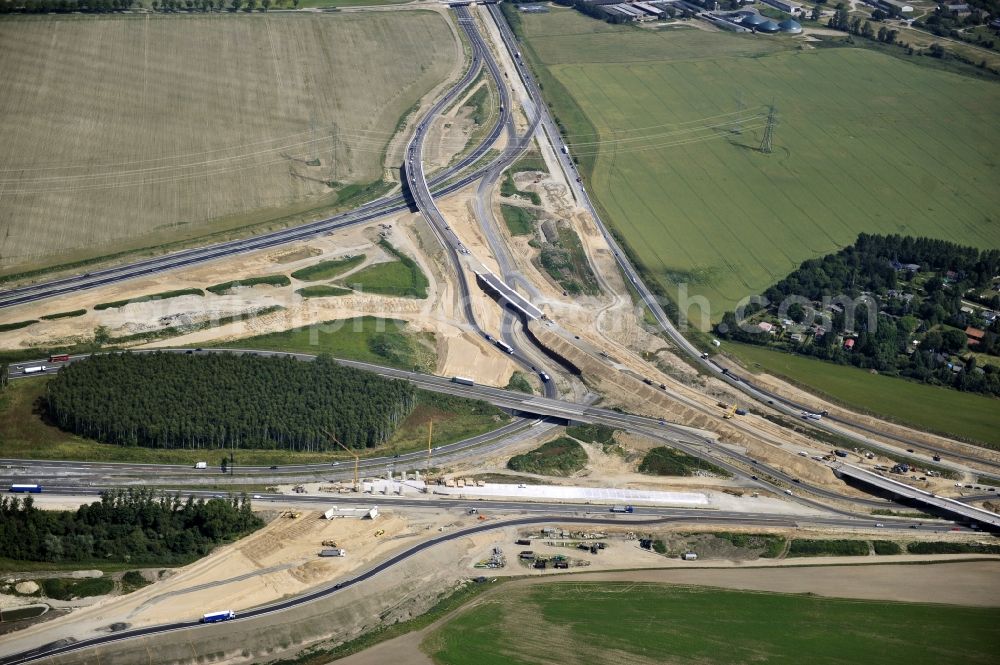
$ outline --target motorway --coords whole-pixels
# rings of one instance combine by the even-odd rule
[[[602,424],[639,435],[711,462],[744,481],[747,486],[785,493],[787,499],[817,509],[835,512],[846,516],[854,514],[830,507],[818,499],[838,501],[856,505],[867,512],[872,508],[904,508],[887,500],[852,497],[811,484],[731,448],[720,446],[703,431],[669,423],[663,420],[551,398],[538,396],[487,386],[458,384],[447,378],[348,360],[336,360],[342,365],[372,372],[384,377],[408,381],[419,388],[487,402],[521,415],[547,417],[568,421]],[[137,353],[169,352],[178,353],[249,353],[264,356],[288,356],[303,361],[315,360],[313,355],[234,349],[207,349],[199,351],[180,349],[133,350]],[[393,462],[397,471],[427,467],[421,461],[421,453],[413,452],[399,458],[376,458],[369,467],[384,467]],[[444,447],[455,458],[480,453],[480,437]],[[186,467],[166,465],[173,473],[202,476],[205,472]],[[11,466],[40,465],[44,468],[54,463],[22,460],[5,460]],[[267,474],[273,471],[263,467],[240,467],[241,474]],[[281,467],[282,472],[290,468],[299,468],[307,471],[332,470],[324,465],[297,465],[297,467]],[[84,473],[89,468],[86,463],[58,462]],[[149,471],[147,465],[114,465],[123,470]],[[27,477],[2,474],[0,480],[26,482]],[[323,473],[326,478],[346,478],[346,469],[340,473]],[[505,439],[501,437],[488,439],[499,447]],[[77,361],[88,356],[72,356],[71,361]],[[107,463],[98,465],[98,469],[107,469]]]
[[[529,142],[531,133],[521,137],[494,162],[437,191],[433,186],[450,178],[484,155],[504,127],[512,128],[512,106],[495,64],[465,8],[455,8],[460,22],[473,46],[473,64],[462,79],[439,100],[419,124],[406,153],[405,176],[416,203],[443,244],[459,276],[467,323],[483,337],[471,307],[471,295],[462,262],[463,248],[436,207],[433,197],[458,189],[484,175],[493,182]],[[321,599],[369,579],[438,544],[494,529],[540,524],[574,524],[651,526],[682,523],[796,527],[799,521],[835,528],[875,528],[876,520],[833,509],[814,499],[798,496],[798,491],[789,499],[825,511],[827,515],[792,520],[787,516],[649,507],[639,508],[649,519],[580,516],[587,506],[508,501],[427,500],[379,497],[387,505],[402,508],[481,508],[488,504],[491,510],[519,512],[543,511],[547,514],[476,525],[421,542],[359,573],[356,577],[294,598],[242,612],[236,621],[250,620]],[[603,424],[665,442],[685,452],[706,459],[756,486],[783,491],[793,486],[816,496],[864,506],[892,507],[890,502],[849,497],[807,484],[732,449],[720,447],[700,431],[641,416],[555,399],[554,385],[547,382],[545,398],[483,386],[463,386],[444,378],[341,360],[346,365],[405,380],[429,390],[485,400],[518,413]],[[373,202],[356,211],[310,224],[253,238],[173,254],[142,262],[6,292],[0,298],[0,307],[17,304],[300,239],[369,220],[404,208],[397,198]],[[451,103],[477,75],[484,61],[504,93],[501,118],[488,137],[473,153],[432,180],[426,177],[420,157],[429,121]],[[575,170],[568,155],[556,151],[576,196],[590,210],[625,274],[653,313],[664,332],[695,361],[718,377],[773,408],[797,416],[803,406],[774,396],[724,371],[706,358],[673,327],[652,292],[647,288],[597,214],[582,187],[576,183]],[[0,663],[12,665],[128,639],[188,629],[211,630],[192,620],[130,630],[69,644],[56,644],[4,658]],[[516,62],[538,112],[530,127],[558,146],[562,143],[533,81]],[[455,455],[523,431],[527,423],[519,419],[497,432],[439,448],[438,455]],[[54,468],[149,472],[149,465],[86,465],[69,462],[32,463]],[[424,453],[409,453],[398,458],[378,458],[365,461],[366,469],[419,462]],[[949,530],[950,524],[919,524],[907,521],[886,522],[887,529]],[[331,498],[264,494],[263,500],[330,503]],[[282,473],[330,471],[329,465],[297,465],[281,468]],[[68,484],[47,487],[47,493],[78,494],[96,492]],[[495,6],[489,7],[509,48],[513,42],[505,21]],[[154,465],[157,473],[193,474],[189,467]],[[515,361],[534,370],[537,364],[525,353],[515,352]],[[338,503],[372,504],[373,498],[336,497]],[[873,445],[867,438],[832,427],[833,432]],[[240,467],[241,474],[267,473],[272,470],[261,467]],[[505,280],[516,279],[509,264],[499,259]],[[772,478],[774,482],[749,474],[747,467]],[[312,356],[278,353],[308,361]],[[198,497],[217,494],[184,490]],[[926,450],[934,449],[911,441],[905,443]],[[18,460],[3,460],[9,464],[24,464]],[[856,429],[857,423],[838,421]],[[259,351],[234,350],[265,355]]]
[[[564,145],[559,131],[533,78],[523,74],[524,83],[540,116],[537,136],[540,141],[547,141],[556,148],[555,152],[575,198],[590,214],[614,255],[621,270],[653,315],[659,327],[692,363],[767,407],[797,418],[804,411],[812,411],[812,408],[771,392],[729,372],[698,349],[674,326],[660,304],[660,300],[646,284],[600,216],[584,187],[568,150],[564,152],[559,148]],[[886,446],[875,440],[843,428],[847,427],[898,442],[908,447],[949,458],[958,459],[1000,470],[1000,464],[982,458],[899,436],[846,418],[828,415],[822,421],[811,421],[810,425],[836,435],[848,438],[863,446],[886,453],[899,455],[899,451]],[[516,39],[497,5],[488,5],[488,10],[500,27],[502,35],[520,70],[525,65],[513,54],[519,52]],[[844,427],[832,426],[831,421]]]
[[[466,76],[438,101],[419,124],[406,150],[405,172],[409,188],[417,207],[444,248],[456,273],[463,313],[469,327],[486,340],[495,343],[492,337],[478,325],[473,307],[473,298],[462,257],[469,254],[438,208],[424,169],[423,158],[423,146],[432,120],[457,98],[475,77],[473,70],[479,69],[475,65]],[[501,78],[499,69],[475,25],[475,20],[466,7],[454,7],[457,20],[472,45],[474,62],[486,64],[500,96],[500,117],[497,126],[508,128],[508,134],[513,135],[513,113],[506,85]],[[504,336],[513,360],[522,367],[540,376],[547,373],[539,368],[541,361],[518,347],[518,340],[508,331]],[[499,173],[508,167],[520,152],[507,149],[486,169],[486,173]],[[554,397],[557,393],[553,381],[542,381],[545,396]]]
[[[551,514],[484,523],[454,531],[414,545],[361,571],[351,579],[343,580],[305,594],[241,612],[234,621],[247,621],[266,616],[331,596],[342,590],[357,585],[406,560],[440,544],[488,531],[513,527],[549,524],[577,524],[625,527],[646,527],[685,523],[714,524],[729,526],[793,527],[799,524],[785,516],[761,515],[721,512],[708,513],[688,510],[662,508],[645,511],[659,516],[651,518],[623,518],[583,516],[576,514]],[[31,650],[0,658],[0,665],[19,665],[41,659],[135,638],[192,629],[212,630],[212,626],[206,626],[194,620],[138,628],[69,643],[55,643]],[[845,528],[874,528],[874,522],[832,518],[808,518],[807,522]],[[540,504],[528,504],[524,509],[537,510]],[[522,504],[508,503],[510,511]],[[459,502],[453,502],[454,507],[465,507]]]

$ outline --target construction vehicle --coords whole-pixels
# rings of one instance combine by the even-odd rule
[[[737,408],[736,404],[732,404],[727,411],[723,416],[724,419],[730,419],[737,413]]]
[[[338,546],[336,542],[332,540],[325,540],[320,544],[324,547],[337,548]]]
[[[378,537],[384,535],[385,531],[382,529],[378,529],[374,534],[375,537]]]

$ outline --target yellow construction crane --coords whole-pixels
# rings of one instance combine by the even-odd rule
[[[338,445],[354,457],[355,462],[354,467],[354,487],[357,488],[359,481],[359,456],[352,450],[348,448],[343,444],[330,432],[324,429],[323,431],[329,439]]]
[[[429,423],[428,435],[427,448],[427,464],[429,470],[431,462],[432,446],[432,440],[433,420],[430,420]]]

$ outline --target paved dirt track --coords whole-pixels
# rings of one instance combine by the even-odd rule
[[[990,607],[1000,606],[1000,560],[913,565],[861,565],[727,569],[656,570],[587,573],[556,577],[544,577],[514,581],[510,585],[588,581],[638,582],[701,585],[733,589],[793,593],[810,593],[831,597],[930,603],[940,603]],[[451,617],[453,613],[424,629],[404,635],[338,661],[338,665],[379,665],[390,661],[415,665],[432,665],[433,661],[419,650],[423,639]],[[500,592],[511,588],[506,584]]]

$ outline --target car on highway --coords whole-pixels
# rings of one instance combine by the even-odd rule
[[[877,528],[884,528],[884,524],[882,523],[876,523],[875,526]]]
[[[263,496],[258,494],[255,494],[251,497],[254,499],[263,499]]]
[[[270,468],[272,470],[277,470],[278,468],[278,466],[276,465],[271,465]]]

